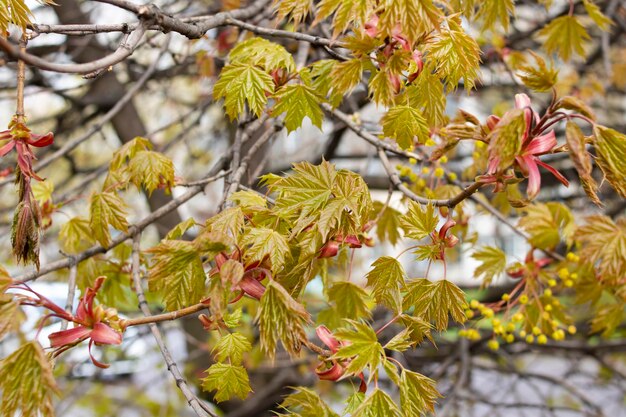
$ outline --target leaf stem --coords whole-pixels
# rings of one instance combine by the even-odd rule
[[[24,95],[25,73],[25,62],[19,58],[18,62],[17,73],[17,89],[16,110],[17,122],[23,122],[25,117],[24,104]],[[25,53],[27,41],[27,36],[25,32],[22,36],[19,43],[19,48],[21,53]]]

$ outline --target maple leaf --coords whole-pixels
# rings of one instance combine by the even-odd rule
[[[569,154],[573,162],[580,179],[583,188],[592,201],[599,206],[603,206],[597,195],[598,186],[595,180],[591,174],[593,168],[590,156],[586,149],[585,138],[583,133],[579,126],[569,120],[566,125],[566,142],[568,146]]]
[[[296,414],[289,414],[304,417],[338,417],[338,415],[321,399],[317,393],[305,387],[296,387],[296,392],[293,393],[287,396],[280,405],[281,408],[288,409],[293,413],[298,413]]]
[[[155,189],[164,187],[170,190],[174,183],[174,166],[171,160],[164,155],[158,152],[145,150],[137,152],[130,160],[129,167],[132,181],[137,187],[144,186],[150,195]]]
[[[212,351],[219,362],[223,362],[228,359],[232,365],[241,365],[243,358],[243,354],[251,350],[252,346],[247,338],[240,333],[228,333],[220,338],[218,342],[215,346]]]
[[[565,96],[557,101],[554,106],[554,109],[564,109],[571,110],[575,112],[579,113],[585,116],[595,122],[596,117],[593,111],[590,106],[580,99],[576,97],[572,96]]]
[[[178,239],[184,235],[188,230],[196,226],[196,221],[191,217],[183,221],[178,224],[169,231],[165,237],[166,240],[174,240]]]
[[[583,0],[583,4],[589,17],[593,20],[596,25],[603,31],[608,31],[614,23],[611,19],[604,15],[598,6],[591,0]]]
[[[360,26],[366,21],[373,12],[377,2],[371,0],[323,0],[317,4],[316,18],[314,24],[319,23],[334,13],[332,28],[333,26],[333,37],[336,37],[343,32],[352,24]]]
[[[254,65],[263,67],[267,72],[275,69],[282,68],[290,72],[295,71],[295,62],[292,55],[281,45],[260,37],[253,37],[239,43],[230,51],[229,56],[231,63],[254,63]]]
[[[353,59],[335,64],[330,74],[330,85],[332,89],[342,96],[348,94],[360,83],[363,70],[363,60],[359,58],[353,58]]]
[[[545,39],[543,45],[544,49],[550,54],[557,53],[563,60],[567,61],[575,53],[581,57],[585,56],[584,44],[590,38],[584,27],[576,16],[564,15],[553,20],[538,32],[538,36]]]
[[[274,358],[277,341],[280,339],[284,347],[291,355],[295,355],[300,351],[301,339],[306,337],[303,326],[310,321],[310,316],[303,306],[293,299],[289,293],[278,283],[274,281],[270,281],[267,286],[265,292],[261,298],[261,306],[257,318],[259,324],[259,328],[261,341],[261,346],[268,356],[272,359]]]
[[[0,411],[3,416],[13,416],[19,412],[22,417],[37,417],[41,415],[52,417],[55,415],[52,399],[52,394],[60,394],[54,378],[51,365],[40,344],[34,340],[22,345],[16,350],[0,362],[0,389],[3,393],[0,406]]]
[[[223,98],[225,99],[224,104],[226,112],[232,120],[238,117],[244,110],[246,101],[250,109],[257,117],[260,116],[267,101],[267,97],[265,93],[273,91],[274,84],[271,76],[259,68],[252,64],[238,61],[227,65],[223,68],[218,81],[214,84],[213,95],[216,100]]]
[[[566,206],[559,203],[550,202],[545,204],[534,204],[530,205],[525,208],[527,215],[519,220],[518,225],[530,235],[528,241],[532,246],[542,249],[553,249],[559,244],[563,236],[568,245],[572,243],[572,239],[575,228],[574,217]]]
[[[420,109],[422,115],[428,122],[429,126],[441,126],[445,124],[446,95],[444,92],[444,86],[440,79],[429,68],[425,68],[411,85],[406,88],[405,93],[408,100],[412,107]],[[428,136],[421,136],[426,140]],[[397,101],[402,103],[402,98]]]
[[[338,315],[342,318],[353,318],[351,319],[368,318],[371,316],[371,312],[367,305],[366,300],[368,296],[367,292],[357,285],[351,282],[346,281],[342,281],[333,284],[328,290],[328,298],[330,302],[334,303]]]
[[[471,257],[482,263],[474,270],[474,277],[477,278],[482,279],[484,287],[485,286],[489,285],[495,277],[503,273],[506,267],[506,254],[499,248],[488,246],[486,246],[472,253]]]
[[[602,215],[586,216],[586,224],[582,226],[576,231],[575,238],[581,243],[580,250],[580,256],[591,264],[597,264],[597,269],[602,278],[609,281],[623,277],[623,273],[626,269],[626,221],[623,217],[615,222],[609,217]]]
[[[253,391],[250,387],[248,374],[245,368],[241,366],[222,363],[216,363],[210,366],[206,371],[208,375],[202,379],[202,390],[209,392],[215,390],[214,401],[219,402],[231,399],[235,396],[243,400],[247,398],[248,394]]]
[[[301,127],[304,118],[308,117],[312,124],[321,129],[323,118],[323,113],[319,105],[320,98],[311,87],[300,84],[290,84],[280,89],[276,95],[278,101],[272,112],[272,116],[277,116],[285,112],[286,114],[284,121],[286,127],[289,133]]]
[[[399,387],[400,389],[400,396],[402,411],[405,416],[418,416],[428,412],[433,413],[436,400],[441,397],[437,390],[435,381],[421,374],[409,370],[403,369],[401,374]]]
[[[398,352],[403,352],[410,348],[414,343],[411,337],[411,329],[406,328],[397,334],[384,345],[384,349],[397,351]]]
[[[522,139],[527,128],[523,109],[514,109],[507,112],[499,121],[494,130],[492,130],[488,137],[489,143],[488,151],[489,149],[490,159],[494,159],[498,162],[497,169],[501,171],[509,167],[515,161],[515,157],[520,154],[522,145]]]
[[[139,152],[152,149],[152,145],[149,139],[139,136],[125,143],[114,152],[112,159],[109,165],[109,169],[112,171],[119,170],[126,162],[130,160]]]
[[[514,0],[483,0],[480,5],[476,18],[478,20],[482,20],[483,25],[482,28],[483,31],[490,30],[494,30],[497,24],[499,23],[506,33],[509,28],[510,16],[515,16],[515,5]]]
[[[285,237],[273,229],[267,228],[252,228],[245,235],[241,244],[246,247],[244,254],[247,264],[257,261],[262,262],[267,256],[271,263],[272,271],[277,272],[284,266],[286,257],[290,257],[290,250],[289,245]]]
[[[242,209],[239,207],[231,207],[208,219],[205,223],[206,229],[209,231],[214,231],[222,234],[231,236],[235,239],[238,239],[242,232],[244,225],[244,215]]]
[[[92,193],[90,200],[90,215],[89,224],[93,233],[93,237],[104,247],[108,247],[111,241],[109,226],[124,232],[128,232],[128,225],[126,207],[125,203],[117,193],[113,192]]]
[[[626,135],[615,130],[598,125],[594,125],[594,142],[596,147],[597,155],[596,161],[604,174],[606,179],[622,198],[626,198],[626,176],[623,174],[626,173]]]
[[[412,147],[414,138],[417,137],[419,142],[423,144],[429,139],[429,132],[428,125],[423,115],[418,109],[408,106],[397,106],[388,110],[381,120],[384,135],[394,139],[402,149],[408,149]]]
[[[536,66],[526,65],[522,65],[518,68],[522,71],[520,78],[525,85],[535,91],[539,92],[548,91],[556,84],[559,70],[552,67],[552,63],[548,68],[548,66],[543,58],[531,51],[530,52],[536,61]]]
[[[407,292],[403,302],[405,310],[414,307],[414,315],[423,318],[428,322],[434,321],[437,330],[445,330],[448,326],[448,317],[450,314],[455,321],[462,323],[466,321],[466,317],[464,311],[466,304],[463,291],[453,283],[445,279],[432,283],[426,279],[418,279],[407,282]]]
[[[465,90],[469,90],[475,87],[475,82],[479,75],[480,53],[480,49],[475,40],[464,32],[461,25],[460,19],[456,18],[447,18],[448,29],[442,29],[437,39],[431,44],[428,47],[431,57],[436,63],[436,71],[439,77],[444,79],[449,88],[455,89],[462,78],[464,80]]]
[[[378,70],[372,75],[369,80],[368,88],[370,96],[376,104],[388,107],[394,104],[395,93],[391,78],[394,74],[390,71],[386,70]]]
[[[376,388],[373,393],[364,400],[356,410],[352,413],[352,417],[400,417],[401,413],[389,395],[377,388]]]
[[[388,206],[384,206],[382,202],[376,201],[374,204],[374,208],[378,213],[377,218],[378,220],[376,224],[376,237],[382,242],[388,242],[395,246],[400,239],[400,235],[399,231],[400,227],[400,218],[402,213]]]
[[[200,301],[204,297],[206,277],[198,251],[191,242],[174,240],[162,240],[158,245],[146,251],[154,255],[150,266],[148,280],[150,291],[161,291],[163,295],[163,302],[169,311],[177,310]]]
[[[367,285],[373,289],[373,295],[377,302],[382,303],[386,305],[396,312],[401,309],[401,302],[400,291],[404,289],[406,276],[401,264],[397,259],[387,256],[379,257],[371,266],[374,268],[367,274]]]
[[[423,0],[419,1],[409,0],[385,0],[383,3],[383,11],[380,17],[379,27],[382,33],[387,36],[392,36],[395,30],[399,28],[401,33],[407,37],[412,42],[416,41],[425,34],[439,28],[443,15],[442,10],[435,5],[432,0]]]
[[[435,211],[434,206],[429,204],[423,210],[421,205],[413,201],[410,201],[407,213],[401,217],[400,222],[405,233],[405,237],[417,240],[420,240],[424,238],[434,231],[438,223],[439,218]]]
[[[61,247],[65,253],[72,254],[76,254],[84,250],[93,245],[95,241],[90,228],[89,220],[79,216],[72,218],[63,224],[59,233],[59,240]]]
[[[278,11],[277,20],[282,20],[288,16],[293,22],[294,26],[298,26],[306,17],[311,10],[313,5],[312,0],[275,0],[274,4]]]
[[[375,331],[367,324],[361,321],[347,320],[345,321],[353,327],[351,328],[342,328],[335,331],[334,336],[339,340],[346,342],[334,355],[333,358],[338,359],[352,359],[346,367],[346,373],[352,375],[356,375],[362,372],[366,368],[370,371],[370,380],[377,371],[378,366],[381,364],[384,356],[384,349],[378,341]]]

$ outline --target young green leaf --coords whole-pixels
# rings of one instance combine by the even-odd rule
[[[400,412],[396,405],[388,394],[377,388],[376,388],[373,393],[362,402],[360,406],[356,409],[352,415],[352,417],[400,417]]]
[[[525,208],[527,215],[519,220],[519,226],[529,234],[529,243],[540,249],[553,249],[559,244],[562,235],[568,245],[572,243],[572,238],[575,228],[574,217],[567,207],[559,203],[552,202],[545,204],[534,204],[530,205]]]
[[[483,286],[489,285],[493,279],[504,272],[506,267],[506,254],[499,248],[488,246],[486,246],[476,251],[470,256],[480,262],[481,264],[477,266],[474,272],[474,277],[483,280]]]
[[[373,12],[377,2],[371,0],[323,0],[317,4],[316,18],[314,23],[319,23],[334,13],[332,26],[333,28],[333,37],[336,37],[343,32],[352,24],[360,26],[368,19]]]
[[[383,11],[380,17],[379,27],[384,34],[388,36],[392,35],[394,30],[399,30],[408,37],[409,41],[414,42],[427,33],[439,28],[443,15],[442,10],[434,4],[433,0],[422,0],[418,1],[410,0],[387,0],[383,2]]]
[[[476,16],[476,20],[482,20],[483,25],[482,29],[483,31],[495,29],[498,23],[499,23],[506,33],[509,28],[510,15],[511,16],[515,14],[515,5],[514,0],[483,0],[480,4],[479,10]]]
[[[202,380],[202,389],[207,392],[216,391],[214,398],[217,402],[225,401],[237,397],[244,400],[252,390],[250,387],[248,374],[245,368],[241,366],[222,363],[215,363],[205,371],[209,374]]]
[[[290,354],[295,355],[300,351],[301,344],[301,340],[306,337],[303,325],[310,321],[310,317],[308,313],[301,304],[294,300],[291,296],[281,285],[274,281],[270,281],[260,301],[261,305],[257,320],[258,319],[261,342],[261,346],[270,358],[274,358],[277,342],[279,339],[285,348]]]
[[[572,121],[568,121],[566,125],[566,144],[567,142],[570,157],[579,176],[583,188],[591,200],[598,206],[603,206],[597,195],[598,186],[595,180],[591,174],[593,168],[590,156],[586,149],[585,137],[579,126]]]
[[[428,124],[420,111],[409,106],[397,106],[388,110],[381,120],[384,135],[394,139],[402,149],[408,149],[412,147],[415,136],[421,144],[425,143],[429,136]]]
[[[372,379],[384,356],[384,350],[378,341],[375,331],[367,324],[360,321],[346,320],[353,328],[339,328],[334,334],[337,339],[348,343],[342,347],[335,353],[334,358],[339,359],[352,359],[346,367],[347,374],[354,375],[358,374],[367,368]]]
[[[403,369],[400,379],[400,396],[402,411],[405,416],[417,416],[434,412],[434,405],[437,399],[441,397],[437,390],[435,381],[423,375],[409,370]]]
[[[436,72],[441,79],[444,79],[449,88],[456,89],[461,79],[463,79],[465,88],[468,91],[473,88],[479,75],[480,49],[475,40],[470,36],[464,32],[459,17],[447,19],[448,29],[442,29],[437,39],[429,46],[429,50],[431,57],[436,63]]]
[[[393,310],[397,312],[401,309],[401,300],[400,291],[404,289],[406,276],[401,264],[397,259],[387,256],[379,257],[371,266],[374,268],[367,274],[367,285],[372,288],[374,297],[378,303],[384,304]]]
[[[342,96],[351,93],[354,88],[358,85],[361,80],[363,69],[363,61],[359,58],[354,58],[347,61],[336,63],[330,74],[330,84],[335,91]]]
[[[520,75],[522,82],[531,89],[538,92],[548,91],[556,84],[559,70],[552,67],[552,65],[548,66],[543,58],[531,51],[529,52],[534,58],[537,66],[529,65],[522,65],[518,68],[523,72]]]
[[[349,318],[353,319],[368,318],[372,315],[366,303],[366,300],[368,296],[367,292],[357,285],[351,282],[345,281],[341,281],[333,284],[328,290],[328,298],[330,302],[334,303],[337,312],[341,318]]]
[[[392,350],[400,352],[404,352],[415,344],[414,343],[411,338],[411,329],[406,328],[394,336],[384,347],[385,349]]]
[[[608,181],[621,197],[626,198],[626,135],[615,130],[598,125],[594,125],[595,144],[597,153],[597,157],[596,161],[603,172],[607,181]]]
[[[48,417],[54,417],[55,414],[51,395],[59,393],[52,371],[51,365],[40,344],[35,341],[24,344],[0,362],[0,390],[2,394],[0,412],[3,416],[15,416],[17,412],[23,417],[37,417],[41,415]]]
[[[568,61],[574,53],[582,57],[586,56],[584,48],[586,41],[591,38],[576,16],[565,15],[552,20],[538,33],[539,37],[544,38],[543,48],[550,54],[557,53],[563,60]]]
[[[231,365],[241,365],[243,358],[243,354],[251,350],[252,346],[247,338],[240,333],[228,333],[220,338],[220,339],[212,351],[219,362],[224,362],[228,359]]]
[[[393,208],[388,206],[384,206],[381,202],[375,201],[374,204],[374,208],[378,214],[376,218],[378,218],[378,222],[376,224],[376,237],[382,242],[388,242],[395,246],[401,237],[399,232],[400,226],[400,218],[402,213]]]
[[[422,318],[428,322],[434,321],[437,330],[445,330],[448,326],[448,317],[450,314],[455,321],[462,323],[466,321],[464,310],[466,303],[463,291],[453,283],[445,279],[432,283],[425,279],[417,279],[410,281],[407,285],[407,293],[404,299],[404,309],[414,308],[414,315]]]
[[[281,404],[280,407],[298,414],[290,414],[302,417],[338,417],[338,415],[321,399],[317,393],[310,389],[303,387],[296,387],[297,391],[287,396]]]
[[[70,254],[76,254],[86,249],[94,244],[95,242],[88,220],[82,217],[74,217],[63,224],[59,233],[59,242],[64,252]]]
[[[142,186],[151,194],[156,188],[165,188],[169,190],[174,184],[174,166],[171,160],[159,152],[146,150],[137,152],[135,156],[129,160],[129,168],[131,175],[132,182],[138,187]]]
[[[244,258],[248,264],[257,261],[261,262],[267,257],[271,261],[272,271],[277,272],[281,270],[284,266],[286,257],[290,257],[290,250],[289,245],[285,237],[273,229],[265,228],[251,228],[243,238],[242,245],[245,247]]]
[[[153,254],[148,280],[150,291],[162,291],[164,304],[169,311],[177,310],[200,301],[204,297],[206,277],[199,254],[192,242],[173,240],[164,240],[146,252]]]
[[[598,273],[604,282],[610,282],[623,276],[623,273],[626,269],[626,221],[623,217],[615,221],[605,215],[594,215],[586,218],[586,224],[578,229],[575,236],[580,243],[580,256],[591,264],[596,265]]]
[[[284,19],[288,16],[293,22],[294,26],[298,26],[306,17],[312,9],[313,4],[312,0],[275,0],[273,4],[277,7],[278,13],[277,20],[280,21]]]
[[[591,0],[583,0],[583,4],[585,8],[587,13],[597,26],[603,31],[607,31],[611,28],[609,27],[614,24],[612,20],[604,14],[602,12],[598,6]]]
[[[273,91],[274,84],[271,76],[253,64],[238,61],[227,65],[223,69],[218,80],[214,85],[213,95],[216,100],[223,98],[225,99],[224,103],[225,109],[231,120],[236,118],[243,113],[246,101],[250,109],[257,117],[260,116],[267,101],[266,92]]]
[[[290,72],[294,71],[296,66],[292,55],[281,45],[260,37],[253,37],[239,43],[230,51],[229,56],[231,63],[253,63],[254,65],[263,67],[267,71],[282,68]]]
[[[323,113],[319,105],[321,100],[312,88],[301,84],[290,84],[280,89],[276,95],[278,101],[271,114],[275,117],[286,112],[285,121],[285,126],[289,132],[293,131],[300,128],[305,117],[309,118],[312,124],[321,129],[323,118]]]
[[[488,149],[491,156],[498,159],[498,171],[506,170],[513,162],[521,150],[523,136],[526,129],[526,124],[523,109],[515,109],[507,112],[501,119],[494,130],[492,130],[488,137],[489,143]]]
[[[89,223],[94,237],[103,247],[107,247],[110,243],[111,239],[109,228],[111,226],[120,231],[127,232],[128,228],[126,205],[119,195],[113,192],[92,193],[90,200],[90,218]]]
[[[405,233],[405,237],[412,239],[419,240],[424,238],[434,231],[437,225],[439,218],[432,205],[428,205],[422,210],[421,205],[413,201],[410,200],[408,212],[399,220]]]

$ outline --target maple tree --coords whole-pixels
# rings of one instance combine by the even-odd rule
[[[150,415],[176,415],[190,408],[197,416],[277,414],[283,416],[417,416],[432,413],[446,415],[481,404],[492,409],[536,409],[602,415],[609,404],[594,401],[574,384],[522,366],[530,353],[556,359],[560,351],[595,362],[595,380],[624,379],[623,360],[626,314],[626,140],[623,117],[626,6],[620,1],[559,0],[278,0],[134,3],[126,0],[46,1],[32,12],[23,0],[1,0],[0,41],[16,111],[0,134],[0,186],[3,190],[0,283],[0,358],[1,415],[54,416],[58,398],[103,399],[106,383],[97,379],[124,359],[135,340],[151,336],[184,401],[165,403],[129,392],[131,401]],[[549,383],[566,396],[511,402],[471,382],[475,371]],[[87,344],[95,391],[76,394],[72,382],[76,351]],[[187,348],[200,353],[183,368],[164,333],[173,327],[187,332]],[[84,6],[133,19],[104,23],[87,15]],[[509,247],[483,227],[485,217],[524,249]],[[68,297],[61,303],[40,282],[62,283]],[[92,411],[98,415],[120,414],[110,403]],[[474,262],[473,285],[466,284],[469,273],[462,260]],[[32,98],[47,93],[48,107]],[[57,44],[52,35],[67,36],[66,44]],[[54,12],[59,24],[46,22]]]

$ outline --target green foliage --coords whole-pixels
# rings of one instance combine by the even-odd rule
[[[571,244],[575,226],[574,219],[567,207],[559,203],[550,202],[545,204],[532,204],[525,208],[526,216],[520,219],[519,226],[529,234],[529,243],[540,249],[553,249],[559,244],[563,235],[566,243]]]
[[[74,217],[63,224],[59,233],[59,241],[64,252],[70,254],[76,254],[93,245],[95,242],[88,220],[82,217]]]
[[[381,120],[381,124],[383,129],[383,134],[388,137],[395,139],[399,146],[404,149],[408,149],[413,147],[413,141],[416,136],[419,142],[423,144],[429,137],[428,125],[420,111],[409,106],[397,106],[392,108],[385,114]]]
[[[357,285],[351,282],[345,281],[340,281],[332,285],[328,290],[328,300],[334,304],[337,314],[342,318],[350,318],[355,319],[364,318],[368,318],[372,315],[366,301],[368,296],[367,292]]]
[[[143,186],[150,194],[157,188],[163,188],[170,189],[174,184],[174,166],[171,160],[159,152],[144,150],[136,153],[130,160],[129,165],[132,181],[137,187]]]
[[[244,256],[248,264],[257,261],[263,261],[266,257],[271,261],[272,270],[276,273],[282,269],[290,252],[289,245],[285,237],[273,229],[265,228],[251,228],[244,237],[242,244],[246,247]]]
[[[108,247],[111,242],[111,237],[109,227],[113,227],[118,230],[125,232],[129,231],[128,230],[127,212],[125,210],[126,206],[124,202],[118,194],[113,192],[92,193],[90,200],[90,215],[89,224],[94,238],[104,247]]]
[[[376,224],[376,237],[382,242],[388,242],[395,246],[401,237],[399,232],[400,226],[400,218],[402,214],[392,207],[385,206],[380,202],[376,201],[374,204],[374,208],[379,214],[377,215],[378,221]]]
[[[444,114],[447,100],[444,91],[444,85],[435,73],[431,72],[428,65],[426,68],[409,87],[405,90],[406,95],[411,106],[419,109],[424,117],[427,121],[429,126],[441,126],[445,124],[446,119]],[[398,102],[403,101],[399,98]],[[425,139],[429,138],[426,135]]]
[[[296,415],[302,417],[338,417],[338,415],[321,399],[317,393],[305,387],[297,387],[297,391],[287,396],[281,404],[282,408],[287,409],[293,413],[289,415]]]
[[[405,237],[412,239],[419,240],[424,238],[434,231],[437,225],[439,218],[432,205],[428,205],[423,209],[417,202],[411,201],[407,212],[400,220],[401,225],[405,233]]]
[[[508,31],[509,27],[510,16],[515,14],[515,4],[514,0],[483,0],[480,4],[479,10],[475,18],[482,20],[483,30],[494,30],[498,24],[503,28],[505,32]]]
[[[310,321],[309,313],[305,310],[303,306],[293,299],[291,296],[281,285],[274,281],[270,281],[260,301],[261,305],[257,320],[258,320],[262,348],[270,358],[274,358],[277,342],[279,339],[287,351],[292,355],[299,353],[301,345],[301,340],[306,337],[305,331],[303,326]]]
[[[284,121],[286,129],[290,132],[295,130],[301,126],[304,118],[307,117],[316,126],[321,129],[323,117],[323,112],[319,106],[320,98],[312,88],[301,84],[290,84],[280,89],[276,95],[278,102],[274,108],[272,113],[275,117],[285,112],[286,114]]]
[[[596,205],[601,206],[602,204],[596,193],[598,188],[596,181],[591,174],[593,168],[590,156],[586,149],[585,137],[580,127],[573,122],[568,121],[566,125],[566,142],[568,146],[569,154],[573,162],[583,188],[589,197]]]
[[[530,65],[522,65],[518,68],[523,72],[520,76],[523,83],[529,88],[535,91],[540,92],[548,91],[556,84],[558,75],[558,69],[554,69],[552,65],[548,66],[543,58],[531,51],[530,52],[536,62],[536,66]]]
[[[372,394],[366,398],[356,410],[352,413],[352,417],[400,417],[400,411],[389,395],[380,389],[376,388]]]
[[[618,193],[621,197],[626,198],[626,178],[624,174],[626,171],[626,135],[612,129],[597,125],[594,125],[594,141],[597,152],[597,157],[596,161],[602,170],[606,179]]]
[[[409,40],[415,42],[424,34],[439,28],[443,15],[442,10],[436,6],[432,0],[412,1],[414,0],[383,0],[384,10],[380,17],[380,24],[383,29],[383,34],[387,36],[391,36],[393,30],[399,25]]]
[[[59,392],[54,378],[50,362],[38,342],[33,341],[24,344],[0,362],[0,390],[2,394],[0,409],[2,416],[14,416],[18,411],[22,417],[38,417],[40,414],[47,417],[51,417],[55,415],[52,399],[52,395]]]
[[[361,80],[363,69],[363,61],[359,58],[355,58],[347,61],[335,64],[330,74],[330,85],[337,93],[342,95],[351,93],[352,91]]]
[[[226,112],[232,120],[236,118],[244,112],[246,101],[251,111],[257,116],[260,116],[267,102],[266,92],[273,91],[274,86],[272,77],[253,64],[236,61],[226,66],[222,71],[219,79],[216,83],[213,90],[213,95],[216,100],[223,98],[225,99],[224,104]]]
[[[595,4],[593,0],[583,0],[583,4],[588,15],[600,29],[604,31],[608,31],[611,25],[613,25],[613,21],[601,12],[600,8]]]
[[[403,369],[401,374],[399,387],[400,389],[400,396],[402,411],[405,416],[417,416],[422,415],[428,412],[434,412],[434,405],[437,399],[441,396],[437,390],[435,381],[425,376],[415,372]]]
[[[31,23],[32,12],[23,0],[0,0],[0,37],[6,37],[6,33],[8,32],[10,24],[14,24],[20,27],[22,31],[25,31],[27,26]]]
[[[474,277],[482,280],[485,286],[490,284],[494,278],[503,273],[506,267],[506,254],[499,248],[487,246],[475,251],[471,257],[482,263],[474,270]]]
[[[268,71],[281,68],[290,72],[295,70],[295,63],[293,57],[283,46],[260,37],[252,37],[236,45],[229,54],[230,63],[254,63],[254,65],[259,66]]]
[[[163,297],[163,302],[168,310],[173,311],[198,302],[203,298],[205,291],[205,285],[206,277],[198,251],[191,242],[172,240],[162,240],[158,245],[146,251],[154,255],[150,266],[148,280],[150,291],[161,292]]]
[[[623,276],[623,273],[626,268],[626,219],[620,218],[615,222],[607,216],[601,215],[594,215],[586,218],[586,224],[577,229],[575,237],[581,244],[580,255],[588,262],[592,265],[596,265],[598,272],[602,278],[608,282],[613,282]]]
[[[406,276],[401,264],[397,259],[388,256],[384,256],[377,259],[372,265],[373,269],[367,274],[367,285],[372,288],[373,295],[377,302],[385,305],[397,312],[401,309],[401,300],[400,291],[404,289]]]
[[[343,32],[352,24],[360,26],[367,20],[374,10],[376,3],[372,0],[323,0],[317,4],[317,13],[316,22],[321,21],[334,14],[333,21],[333,37],[336,37]]]
[[[278,12],[278,20],[284,20],[288,15],[296,27],[299,23],[303,21],[312,9],[313,3],[311,0],[275,0],[274,4],[277,8]]]
[[[252,346],[247,338],[240,333],[228,333],[220,338],[220,339],[213,349],[217,361],[224,362],[227,360],[234,365],[241,365],[243,358],[243,354],[251,350]]]
[[[207,369],[208,375],[202,379],[202,389],[208,392],[215,390],[214,401],[221,402],[237,397],[241,399],[245,399],[251,391],[248,374],[246,370],[243,366],[221,363],[216,363]]]
[[[579,18],[575,16],[566,15],[556,18],[549,23],[537,34],[542,38],[544,38],[543,47],[549,54],[556,53],[564,60],[568,60],[575,54],[584,57],[585,53],[584,46],[586,41],[590,39],[588,34],[584,27],[580,22]]]
[[[431,57],[436,63],[436,71],[439,77],[445,80],[447,86],[451,89],[455,89],[462,78],[467,92],[474,87],[479,74],[480,53],[480,49],[475,40],[463,31],[459,17],[453,18],[451,17],[446,20],[448,28],[442,30],[436,40],[428,46]]]
[[[376,334],[372,327],[362,321],[345,320],[351,327],[338,329],[334,334],[336,338],[347,343],[335,353],[334,358],[341,359],[352,359],[346,367],[347,374],[356,375],[360,373],[367,368],[370,374],[370,379],[372,379],[377,371],[378,366],[381,364],[384,357],[384,350],[379,342]]]
[[[413,315],[422,318],[427,322],[435,321],[436,330],[445,330],[448,326],[449,314],[457,322],[462,323],[466,321],[466,317],[464,311],[466,305],[464,292],[453,283],[445,279],[433,283],[425,279],[416,279],[407,282],[407,291],[403,302],[405,311],[413,306]]]
[[[490,155],[496,155],[498,159],[498,170],[503,170],[509,167],[513,162],[516,156],[521,152],[522,140],[526,127],[523,109],[515,109],[506,113],[501,119],[497,126],[489,135],[489,148]]]

